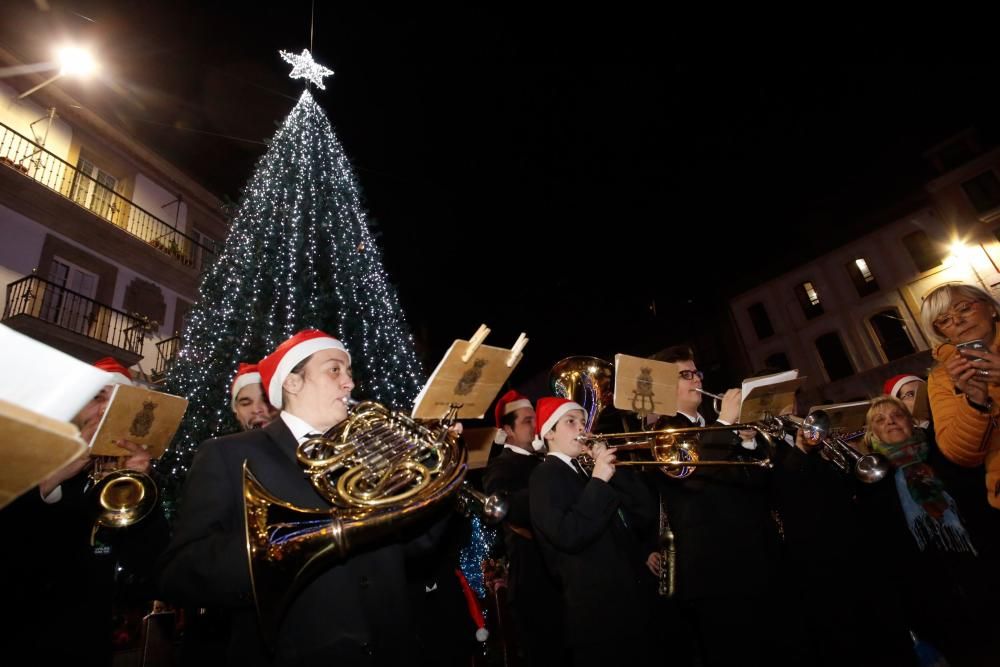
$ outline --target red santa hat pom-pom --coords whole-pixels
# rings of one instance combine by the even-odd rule
[[[477,627],[475,634],[476,640],[480,642],[485,642],[488,638],[489,632],[485,627],[485,619],[477,599],[464,575],[461,570],[456,568],[455,573],[462,588],[470,615]]]

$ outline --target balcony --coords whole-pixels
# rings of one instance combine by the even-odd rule
[[[176,359],[180,349],[181,339],[179,334],[156,343],[157,351],[157,362],[151,374],[151,381],[155,384],[159,384],[163,382]]]
[[[147,323],[141,320],[36,276],[28,276],[7,285],[6,305],[2,318],[3,324],[85,361],[94,361],[105,356],[113,356],[126,366],[130,366],[142,359],[142,349]]]
[[[4,124],[0,122],[0,164],[36,182],[126,233],[152,247],[181,265],[198,270],[214,255],[215,249],[202,244],[119,194],[106,184],[75,167]]]

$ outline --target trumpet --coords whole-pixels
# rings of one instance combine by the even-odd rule
[[[876,483],[888,474],[890,467],[888,461],[880,454],[863,454],[848,443],[848,438],[831,435],[831,423],[826,411],[816,410],[803,419],[787,415],[773,418],[781,422],[786,431],[793,434],[796,429],[802,429],[809,440],[819,440],[823,457],[845,474],[851,474],[864,483]]]
[[[724,397],[720,394],[715,394],[704,390],[699,388],[694,388],[694,390],[706,396],[713,398],[713,409],[717,414],[721,413],[721,402]]]
[[[618,461],[615,466],[638,467],[658,467],[668,476],[681,479],[693,474],[695,467],[716,467],[745,466],[767,468],[774,467],[769,458],[748,461],[714,460],[701,460],[698,453],[696,440],[685,436],[714,431],[752,430],[762,435],[768,444],[768,452],[773,451],[773,427],[760,423],[748,423],[715,426],[668,428],[656,430],[603,434],[582,434],[575,439],[589,450],[598,443],[616,447],[616,451],[635,451],[648,452],[652,459]],[[593,455],[589,452],[578,458],[583,467],[593,466]],[[619,440],[624,441],[619,444],[613,444]]]

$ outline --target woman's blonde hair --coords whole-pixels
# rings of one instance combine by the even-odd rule
[[[887,395],[881,395],[872,399],[865,418],[865,434],[863,438],[862,443],[868,452],[873,451],[872,444],[872,434],[871,423],[873,418],[885,410],[886,406],[893,406],[899,408],[906,417],[913,421],[912,413],[903,401],[895,397]]]
[[[940,343],[948,342],[947,338],[938,331],[934,325],[934,321],[942,315],[956,302],[966,300],[981,302],[989,305],[994,315],[994,319],[1000,318],[1000,305],[994,297],[980,288],[965,283],[950,283],[938,287],[927,294],[921,306],[920,319],[925,332]]]

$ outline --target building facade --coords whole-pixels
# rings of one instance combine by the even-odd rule
[[[935,343],[920,323],[920,306],[925,295],[944,283],[967,282],[1000,296],[1000,149],[984,152],[978,147],[974,133],[966,132],[925,154],[939,175],[927,183],[925,201],[898,218],[807,263],[742,293],[730,300],[730,315],[742,345],[743,360],[749,372],[765,368],[797,368],[805,378],[802,401],[809,405],[867,399],[881,392],[884,380],[902,372],[926,376],[933,362],[931,353]]]
[[[0,285],[4,286],[2,323],[88,362],[112,355],[153,381],[162,378],[176,350],[185,315],[196,297],[202,271],[226,236],[227,224],[216,197],[164,159],[79,105],[53,82],[27,96],[13,87],[0,83]],[[0,50],[0,65],[17,65],[16,58]]]

